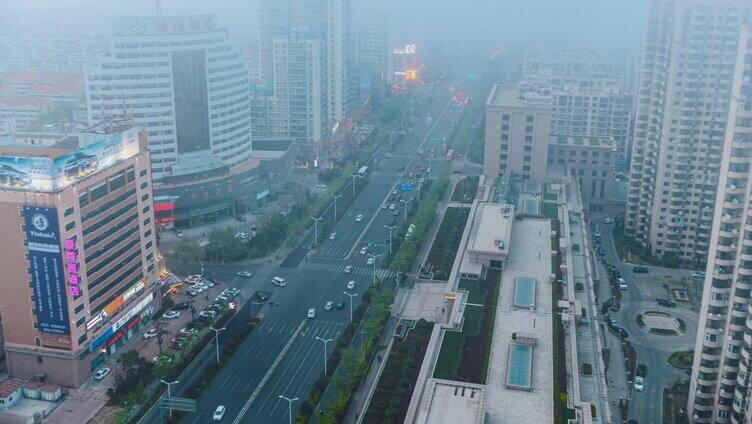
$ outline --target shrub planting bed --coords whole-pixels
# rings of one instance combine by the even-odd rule
[[[484,281],[460,280],[459,290],[469,290],[468,303],[483,304],[483,307],[467,305],[465,309],[463,327],[462,332],[447,332],[444,337],[433,377],[481,384],[485,384],[492,340],[500,282],[500,270],[490,270]]]
[[[378,382],[364,419],[364,423],[377,424],[391,422],[397,423],[404,420],[425,353],[433,328],[433,324],[421,319],[408,334],[405,340],[395,340],[383,371]]]
[[[475,175],[464,178],[456,184],[453,192],[451,198],[452,201],[456,201],[464,203],[472,203],[475,198],[479,182],[479,176]]]
[[[445,212],[444,217],[435,238],[428,255],[427,264],[431,264],[434,271],[434,279],[443,280],[447,280],[453,264],[466,223],[469,213],[469,208],[464,208],[448,207]]]

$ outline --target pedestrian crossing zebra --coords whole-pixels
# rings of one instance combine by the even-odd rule
[[[314,262],[305,261],[300,264],[298,268],[308,270],[326,272],[344,273],[346,265],[341,264]],[[373,268],[367,267],[352,267],[350,274],[364,276],[373,276]],[[397,273],[389,269],[376,268],[376,277],[381,278],[396,277]]]

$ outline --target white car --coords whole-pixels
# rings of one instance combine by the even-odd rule
[[[310,320],[311,319],[315,318],[316,310],[313,308],[309,308],[307,312],[307,316]]]
[[[175,319],[180,317],[180,312],[173,310],[167,310],[162,316],[163,319]]]
[[[219,405],[215,410],[213,413],[213,421],[220,421],[222,420],[225,413],[225,406],[223,405]]]
[[[143,337],[144,339],[148,339],[152,338],[157,337],[158,334],[156,329],[151,329],[143,333]]]
[[[335,233],[331,233],[329,237],[330,240],[335,240],[337,234]]]
[[[327,301],[324,307],[325,312],[326,311],[331,311],[334,305],[335,304],[331,301]]]
[[[99,380],[103,380],[110,372],[110,368],[105,367],[100,369],[94,374],[94,379]]]
[[[634,387],[636,391],[641,392],[644,390],[644,381],[643,377],[637,376],[636,375],[634,383]]]
[[[186,328],[183,328],[179,331],[181,335],[182,334],[189,336],[195,336],[197,333],[198,335],[198,330]]]
[[[202,286],[197,284],[197,285],[192,286],[189,290],[195,293],[196,294],[200,294],[204,292],[205,290],[206,289]]]
[[[217,316],[217,312],[212,310],[205,310],[199,313],[200,318],[201,317],[208,318],[214,318]]]
[[[392,204],[389,205],[389,209],[392,210],[394,210],[396,207],[396,205],[392,203]]]
[[[375,261],[373,257],[369,257],[367,261],[367,265],[369,266],[373,265]]]
[[[365,255],[367,252],[367,247],[363,246],[365,247],[362,247],[360,251],[360,255]]]
[[[315,184],[316,189],[317,188],[321,188],[322,189],[327,188],[327,185],[323,183],[319,183]]]
[[[237,276],[245,278],[249,278],[252,277],[252,273],[249,271],[242,271],[237,273]]]
[[[355,221],[357,222],[361,222],[363,220],[363,216],[364,215],[361,214],[357,215]]]
[[[353,290],[355,287],[356,282],[353,280],[352,280],[347,283],[347,289],[349,290]]]
[[[344,270],[345,273],[348,274],[352,272],[353,267],[351,265],[347,265]]]
[[[609,224],[614,222],[614,219],[610,218],[605,218],[603,222],[606,224]]]

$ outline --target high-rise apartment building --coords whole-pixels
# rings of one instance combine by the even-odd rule
[[[549,100],[521,93],[516,85],[494,85],[486,101],[486,115],[484,169],[484,176],[491,181],[502,173],[508,171],[519,176],[523,179],[533,179],[541,181],[546,177],[548,157],[548,148],[553,110]]]
[[[376,2],[368,2],[362,5],[362,7],[358,14],[357,24],[355,28],[355,57],[356,63],[362,65],[382,81],[386,81],[389,63],[389,22],[386,11],[383,6]]]
[[[647,35],[644,47],[636,105],[636,118],[633,142],[625,224],[626,233],[658,255],[704,264],[711,244],[711,231],[716,205],[716,192],[723,163],[725,142],[735,136],[728,117],[733,113],[734,88],[743,75],[745,66],[741,25],[750,23],[750,2],[742,0],[695,0],[685,1],[655,0],[651,4]]]
[[[276,70],[285,68],[276,64],[280,60],[296,62],[297,58],[285,59],[279,56],[280,50],[275,51],[275,41],[281,38],[300,37],[300,33],[320,34],[324,56],[322,60],[326,65],[326,100],[323,108],[327,121],[327,128],[348,116],[350,112],[351,85],[350,80],[350,66],[354,58],[352,51],[350,0],[259,0],[259,57],[261,61],[261,75],[264,83],[268,86],[274,87],[274,98],[283,103],[291,99],[295,102],[305,101],[304,93],[280,93],[287,90],[285,83],[287,75],[278,75]],[[284,80],[280,83],[276,82],[278,77]],[[296,132],[295,128],[290,128],[291,133]],[[307,73],[317,73],[315,69]]]
[[[89,120],[96,121],[113,114],[127,112],[147,131],[155,181],[175,177],[183,179],[225,172],[246,165],[251,156],[250,88],[248,72],[240,55],[230,44],[226,29],[219,27],[215,15],[188,16],[121,18],[116,21],[110,53],[95,66],[87,68],[85,73],[86,95]]]
[[[40,378],[52,383],[76,388],[131,336],[137,334],[141,321],[149,318],[160,304],[157,279],[159,263],[153,217],[152,183],[146,133],[133,126],[129,119],[100,123],[75,136],[70,136],[46,147],[30,147],[6,138],[0,148],[0,226],[5,241],[0,247],[0,268],[4,277],[0,289],[0,312],[7,365],[11,376],[27,379]]]

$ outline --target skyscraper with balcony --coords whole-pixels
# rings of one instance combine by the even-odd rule
[[[735,84],[743,77],[744,59],[743,45],[746,41],[740,34],[741,25],[750,22],[751,2],[743,0],[654,0],[651,4],[647,33],[643,51],[640,80],[637,92],[636,115],[625,224],[627,234],[642,244],[657,256],[704,264],[712,243],[711,229],[716,205],[716,192],[723,163],[725,142],[734,135],[730,120]]]

